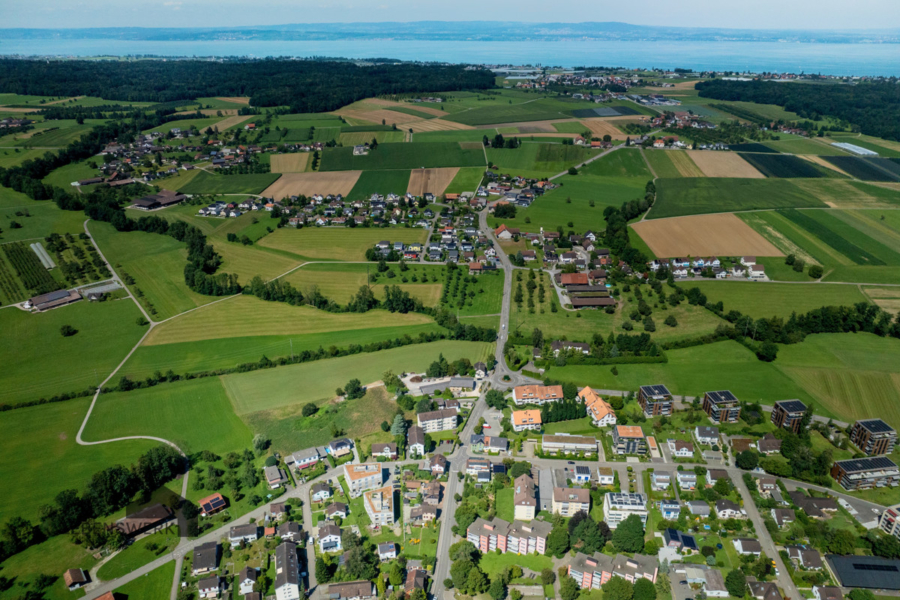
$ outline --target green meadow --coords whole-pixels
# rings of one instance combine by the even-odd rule
[[[382,144],[366,155],[354,156],[352,147],[327,148],[322,154],[322,161],[319,171],[370,170],[381,170],[448,167],[472,167],[485,165],[484,153],[480,145],[473,148],[464,148],[458,143],[449,142],[445,143],[416,143]]]
[[[480,167],[473,167],[469,168],[461,168],[446,189],[444,193],[460,193],[468,191],[473,192],[477,190],[482,181],[484,174],[484,168]]]
[[[217,175],[202,171],[178,191],[187,194],[259,194],[272,184],[281,176],[277,173],[272,173],[237,175]]]
[[[175,573],[175,561],[169,561],[140,578],[130,582],[116,589],[115,596],[126,598],[130,600],[158,600],[166,598],[171,592],[172,584]]]
[[[657,179],[657,199],[646,218],[660,218],[698,214],[784,208],[826,208],[825,203],[788,180],[780,179],[689,178]]]
[[[781,317],[788,318],[793,311],[799,314],[825,306],[847,306],[868,300],[857,287],[846,285],[813,284],[803,285],[787,283],[773,283],[761,284],[756,282],[738,281],[714,281],[707,280],[680,283],[680,287],[687,289],[698,287],[707,297],[709,303],[723,302],[725,311],[737,310],[744,314],[757,318]]]
[[[347,196],[347,201],[366,200],[376,193],[384,195],[391,193],[402,195],[406,193],[410,177],[410,170],[393,170],[389,171],[363,171],[353,188]]]

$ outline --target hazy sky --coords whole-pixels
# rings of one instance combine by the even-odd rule
[[[487,2],[480,0],[132,0],[32,0],[24,3],[19,0],[0,0],[0,27],[53,28],[130,26],[151,27],[270,25],[279,23],[449,20],[484,20],[576,22],[583,21],[618,21],[646,25],[779,29],[871,29],[900,28],[900,7],[897,0],[753,0],[497,0]]]

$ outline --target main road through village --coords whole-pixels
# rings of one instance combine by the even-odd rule
[[[474,406],[460,437],[462,442],[449,457],[450,470],[440,515],[441,525],[436,554],[437,559],[431,589],[435,599],[451,600],[454,594],[444,586],[444,580],[449,577],[450,561],[448,557],[450,545],[462,539],[452,533],[453,518],[456,508],[455,496],[462,487],[457,474],[465,472],[465,464],[469,454],[468,440],[480,418],[485,414],[484,394],[487,389],[509,390],[514,386],[538,381],[509,370],[503,350],[509,331],[510,307],[514,268],[505,253],[498,251],[504,276],[504,289],[496,353],[496,365]],[[231,522],[194,539],[184,539],[173,551],[118,579],[93,586],[86,595],[87,600],[92,600],[129,582],[139,579],[169,561],[175,560],[177,566],[172,589],[172,600],[175,598],[183,558],[196,547],[206,542],[223,540],[232,526],[261,521],[270,513],[270,502]],[[787,598],[796,600],[803,597],[790,577],[786,568],[742,478],[745,472],[727,463],[722,468],[728,472],[743,500],[744,507],[767,556],[774,560],[778,569],[777,582]],[[288,498],[300,498],[303,502],[303,525],[308,531],[312,524],[312,515],[309,504],[309,490],[314,483],[337,476],[335,472],[327,472],[317,478],[289,490],[276,501],[283,502]],[[858,511],[868,511],[871,519],[882,506],[829,490],[832,494],[851,502]],[[310,596],[319,600],[327,597],[327,590],[316,583],[314,564],[309,564],[307,569]],[[581,461],[574,464],[596,467],[603,466],[624,470],[626,463],[603,459],[596,461]],[[626,464],[634,469],[639,486],[645,470],[659,466],[660,462],[635,462]],[[541,470],[558,468],[564,464],[557,460],[532,458],[531,462],[534,467]],[[499,248],[499,244],[487,222],[487,209],[480,213],[480,229]],[[789,488],[823,489],[810,484],[787,480]],[[385,469],[392,473],[396,465],[410,464],[414,461],[384,463]],[[605,394],[624,394],[616,390],[601,390]],[[539,494],[545,497],[551,490],[539,490]],[[313,552],[311,547],[308,553],[311,560]],[[687,469],[693,465],[681,463]]]

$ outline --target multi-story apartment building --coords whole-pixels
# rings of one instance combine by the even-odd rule
[[[451,430],[456,428],[458,412],[454,409],[444,409],[440,410],[432,411],[417,414],[417,420],[418,426],[422,428],[425,433],[431,433]]]
[[[529,404],[542,405],[548,403],[560,401],[564,398],[562,386],[560,385],[547,386],[539,385],[524,385],[522,386],[516,386],[513,390],[513,400],[516,405],[525,405]]]
[[[703,409],[709,417],[715,423],[735,423],[739,421],[741,408],[738,400],[731,391],[714,391],[705,393],[703,401]]]
[[[512,411],[512,425],[515,432],[530,430],[540,431],[542,427],[542,420],[540,411],[532,409],[532,410]]]
[[[521,555],[536,553],[544,554],[546,547],[546,541],[552,529],[552,523],[541,521],[533,521],[529,523],[524,523],[517,521],[510,523],[495,517],[491,522],[479,517],[467,530],[467,540],[474,544],[483,553],[492,552],[499,549],[501,553],[509,552]]]
[[[594,437],[565,434],[548,435],[546,434],[542,436],[542,442],[541,446],[544,453],[555,455],[560,453],[565,454],[576,454],[581,452],[588,456],[597,453],[597,441]]]
[[[860,490],[900,485],[900,470],[894,462],[884,456],[874,456],[858,459],[851,459],[834,462],[831,471],[832,478],[847,490]]]
[[[647,444],[642,430],[640,426],[623,425],[616,425],[613,429],[613,434],[612,438],[614,451],[618,454],[645,454],[647,451]]]
[[[616,415],[611,405],[602,398],[590,387],[584,387],[579,392],[578,399],[584,403],[587,415],[591,418],[593,425],[598,427],[615,425],[617,421]]]
[[[589,490],[581,488],[571,488],[555,487],[553,491],[552,504],[552,512],[567,517],[573,517],[578,511],[590,512],[590,505],[591,499]]]
[[[880,419],[858,420],[853,426],[850,433],[850,441],[868,456],[891,454],[897,441],[897,431]]]
[[[534,519],[536,513],[537,501],[535,495],[535,483],[529,474],[523,474],[514,480],[514,503],[515,511],[514,516],[517,521],[530,521]]]
[[[658,561],[656,557],[637,554],[632,558],[621,554],[613,557],[598,552],[593,555],[587,555],[579,552],[573,557],[569,559],[567,565],[568,573],[579,585],[583,589],[601,589],[601,586],[615,576],[621,577],[632,583],[642,578],[655,583],[658,572]]]
[[[365,492],[363,496],[365,509],[371,521],[375,525],[390,525],[394,523],[394,494],[392,485],[388,485],[383,487]]]
[[[614,529],[623,521],[632,514],[638,515],[643,523],[646,524],[648,515],[648,511],[646,507],[647,502],[646,498],[643,494],[635,493],[629,493],[616,492],[606,494],[604,498],[604,519],[611,530]]]
[[[796,433],[799,432],[802,420],[807,410],[807,406],[801,400],[783,400],[775,402],[771,415],[771,422],[778,427],[788,429]]]
[[[297,550],[297,545],[291,541],[284,541],[275,549],[275,569],[276,573],[275,584],[276,600],[299,600],[301,596],[300,588],[301,582]]]
[[[886,534],[891,535],[900,539],[900,504],[897,504],[885,509],[880,518],[879,522],[879,526]]]
[[[382,466],[378,463],[364,463],[360,464],[344,464],[344,474],[351,498],[359,497],[363,492],[380,487],[383,481],[382,474]]]
[[[644,411],[644,413],[647,417],[664,415],[671,416],[673,408],[673,402],[672,395],[665,385],[645,385],[640,387],[638,397],[638,401]]]

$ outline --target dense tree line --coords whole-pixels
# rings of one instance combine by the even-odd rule
[[[832,116],[851,123],[854,129],[866,134],[891,140],[900,140],[900,88],[894,83],[865,83],[854,85],[832,84],[825,85],[795,84],[785,85],[781,83],[757,81],[745,82],[716,79],[699,82],[696,87],[701,97],[727,101],[746,101],[764,104],[775,104],[797,114],[802,118],[817,121],[824,116]]]
[[[34,524],[22,517],[13,517],[7,520],[0,529],[0,561],[50,537],[71,531],[86,524],[80,534],[90,547],[107,543],[109,533],[103,525],[92,526],[92,520],[106,517],[123,508],[139,494],[140,501],[147,501],[153,491],[183,472],[185,459],[171,446],[158,446],[145,453],[132,466],[114,465],[93,474],[82,494],[73,489],[61,491],[51,504],[39,506],[39,524]]]
[[[647,257],[640,251],[632,247],[629,240],[628,221],[646,212],[654,204],[656,191],[654,182],[650,181],[645,185],[645,198],[633,200],[623,203],[620,208],[608,207],[604,210],[604,217],[607,223],[603,239],[604,245],[608,247],[612,255],[616,256],[627,264],[642,271],[646,268]]]
[[[8,60],[0,60],[0,92],[49,96],[87,95],[122,101],[170,102],[205,97],[251,97],[251,105],[259,107],[290,106],[292,112],[326,112],[371,96],[444,90],[486,89],[494,87],[494,76],[490,71],[478,69],[469,70],[459,66],[416,65],[407,63],[361,66],[352,63],[309,60],[232,60],[220,62],[193,60],[164,61],[152,60],[134,62],[69,60],[65,61]]]

